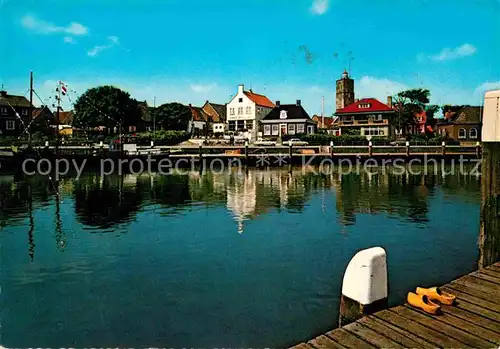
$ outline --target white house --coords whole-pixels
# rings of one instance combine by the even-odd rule
[[[259,123],[275,106],[266,96],[254,93],[252,90],[248,91],[244,91],[244,85],[242,84],[238,86],[238,92],[227,105],[226,111],[228,127],[228,131],[236,131],[249,130],[252,136],[252,139],[256,139]]]

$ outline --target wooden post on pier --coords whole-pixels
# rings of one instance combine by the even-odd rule
[[[406,154],[409,158],[410,152],[410,142],[408,141],[406,141]]]
[[[492,264],[500,260],[500,90],[487,92],[485,96],[483,114],[482,139],[483,143],[482,161],[481,198],[480,232],[479,241],[480,256],[479,261],[479,268],[483,268]]]
[[[202,146],[200,143],[199,148],[199,161],[201,165],[202,162]]]
[[[373,147],[372,149],[373,145],[371,139],[369,142],[369,156],[372,157],[373,153]]]
[[[334,145],[333,141],[330,141],[330,154],[333,159],[334,153]]]
[[[479,160],[481,157],[481,143],[479,142],[477,142],[476,147],[476,156]]]
[[[289,152],[290,164],[292,160],[293,149],[293,146],[290,140],[289,147]]]
[[[446,152],[446,143],[444,140],[442,143],[442,155],[445,156]]]
[[[388,307],[388,292],[387,261],[385,249],[378,247],[363,250],[356,253],[347,266],[343,279],[339,318],[339,327],[347,325],[365,316]]]

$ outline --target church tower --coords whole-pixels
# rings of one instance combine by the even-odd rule
[[[354,80],[350,78],[346,70],[345,69],[340,80],[336,80],[336,110],[341,109],[355,102],[354,85]]]

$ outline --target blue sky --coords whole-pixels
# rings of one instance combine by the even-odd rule
[[[24,94],[28,88],[30,70],[34,71],[36,91],[44,101],[50,97],[57,81],[62,79],[75,92],[69,95],[73,99],[87,88],[101,84],[112,84],[126,90],[134,97],[152,104],[155,96],[157,105],[172,101],[202,105],[206,99],[222,104],[228,102],[240,83],[275,100],[292,103],[300,98],[310,114],[321,113],[321,97],[325,97],[325,115],[333,113],[335,96],[335,81],[351,61],[351,75],[355,79],[356,97],[374,97],[384,101],[387,95],[412,87],[423,87],[431,89],[433,103],[479,104],[484,90],[500,87],[500,0],[198,0],[0,0],[0,44],[10,50],[0,56],[0,82],[9,93]],[[70,108],[70,100],[65,100],[65,107]]]

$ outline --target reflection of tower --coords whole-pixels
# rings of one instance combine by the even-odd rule
[[[233,188],[228,188],[227,193],[227,208],[232,211],[235,218],[238,223],[238,233],[242,234],[244,229],[244,221],[255,214],[256,206],[256,185],[255,180],[252,175],[245,175],[243,178],[243,182],[236,181]]]
[[[341,109],[353,103],[355,99],[354,86],[354,80],[350,78],[348,73],[345,70],[340,79],[336,81],[336,110]]]

